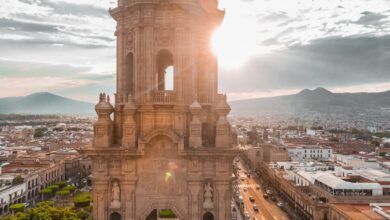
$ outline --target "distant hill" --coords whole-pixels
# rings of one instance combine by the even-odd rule
[[[0,98],[0,113],[3,114],[90,114],[94,112],[94,105],[90,103],[70,99],[56,95],[47,92],[43,92],[39,93],[35,93],[27,96],[19,97]]]
[[[377,93],[333,93],[323,88],[319,88],[312,90],[306,89],[294,95],[290,95],[266,98],[261,98],[246,100],[235,101],[231,102],[232,111],[231,115],[236,116],[272,115],[285,115],[308,116],[329,116],[342,117],[347,116],[354,117],[365,116],[376,117],[382,114],[388,115],[388,111],[385,109],[390,107],[390,91]]]

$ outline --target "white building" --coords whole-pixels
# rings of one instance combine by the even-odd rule
[[[378,163],[376,159],[367,159],[358,155],[349,155],[335,154],[335,161],[339,164],[343,166],[347,166],[352,168],[353,169],[369,169],[367,168],[376,169],[381,169],[381,165]]]
[[[383,196],[383,187],[378,183],[359,183],[349,182],[344,180],[339,177],[335,176],[333,173],[329,172],[318,171],[314,172],[299,171],[294,173],[293,179],[296,184],[302,186],[307,186],[311,184],[318,186],[332,194],[338,196],[355,196],[359,195],[372,196]]]
[[[0,216],[5,215],[9,213],[9,206],[12,204],[18,203],[22,203],[26,202],[26,197],[27,185],[28,184],[24,183],[23,184],[13,185],[7,185],[0,187]]]
[[[313,160],[328,161],[332,160],[332,158],[333,152],[331,148],[318,146],[303,146],[305,147],[287,148],[289,157],[293,160],[299,161],[306,160]]]

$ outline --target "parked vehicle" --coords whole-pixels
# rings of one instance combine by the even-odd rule
[[[268,199],[268,197],[269,199],[268,194],[263,194],[263,198],[266,199]]]
[[[256,213],[259,212],[259,209],[257,205],[255,203],[253,206],[253,209]]]
[[[245,215],[245,220],[250,220],[251,218],[250,214],[248,214],[250,213],[246,211],[244,215]]]
[[[277,198],[275,196],[271,196],[271,200],[275,202],[277,201]]]
[[[250,196],[249,199],[250,202],[254,203],[255,202],[255,198],[252,196]]]
[[[282,202],[278,202],[277,205],[279,207],[283,207],[283,203]]]

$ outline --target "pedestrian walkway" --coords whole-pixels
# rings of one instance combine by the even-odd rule
[[[252,188],[255,189],[256,187],[256,185],[254,184],[237,184],[239,185],[234,185],[233,188],[236,189],[248,188]]]

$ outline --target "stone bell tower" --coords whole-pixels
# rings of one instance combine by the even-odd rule
[[[219,10],[217,0],[119,0],[117,8],[109,11],[117,23],[117,88],[114,107],[110,102],[109,96],[101,94],[96,109],[99,118],[94,125],[94,138],[92,146],[85,148],[82,152],[91,157],[93,162],[93,218],[97,220],[153,220],[165,215],[175,216],[181,220],[217,219],[222,220],[231,219],[231,185],[232,161],[237,152],[231,146],[230,125],[226,118],[230,110],[224,95],[218,94],[218,68],[217,59],[210,49],[210,39],[213,32],[220,24],[224,17],[224,12]]]

